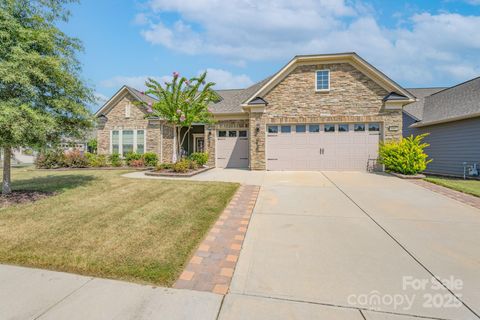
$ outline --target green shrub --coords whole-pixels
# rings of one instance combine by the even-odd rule
[[[130,163],[133,161],[142,159],[142,155],[134,152],[128,152],[125,156],[125,161],[128,166],[130,166]]]
[[[192,153],[189,157],[190,160],[194,161],[200,166],[201,166],[205,165],[208,161],[208,157],[209,157],[208,153],[204,152],[195,152],[197,153]]]
[[[188,162],[189,160],[189,168],[193,170],[194,170],[198,169],[199,165],[197,162],[189,159]]]
[[[107,158],[105,155],[101,155],[90,153],[85,153],[85,157],[86,157],[88,161],[88,165],[91,167],[105,167],[109,164],[107,162]]]
[[[93,153],[97,153],[98,142],[97,139],[93,138],[95,139],[91,139],[87,142],[87,146],[88,152]]]
[[[151,167],[155,167],[156,166],[158,161],[157,154],[152,152],[148,152],[143,155],[143,158],[145,166]]]
[[[408,175],[413,175],[425,170],[428,163],[433,160],[427,160],[428,156],[423,150],[430,145],[426,143],[422,143],[422,141],[429,133],[415,136],[412,135],[399,141],[388,142],[381,145],[379,153],[381,163],[385,165],[385,170]]]
[[[173,164],[172,168],[174,172],[183,173],[188,172],[188,171],[190,167],[190,161],[187,159],[183,159],[178,161],[174,164]]]
[[[75,149],[65,152],[64,159],[64,163],[66,167],[73,168],[85,168],[89,166],[89,162],[87,158],[84,153],[77,149]]]
[[[35,166],[38,168],[44,169],[48,169],[64,167],[65,165],[65,155],[63,150],[59,149],[50,149],[52,150],[47,150],[42,152],[38,154],[37,158],[35,160]]]
[[[143,159],[140,159],[136,160],[131,160],[128,165],[131,167],[144,167],[145,165],[144,161]]]
[[[171,163],[162,163],[158,165],[157,164],[156,169],[159,171],[165,170],[169,170],[173,168],[173,164]]]
[[[119,153],[114,153],[110,155],[108,159],[109,164],[113,167],[121,167],[123,164],[123,162]]]

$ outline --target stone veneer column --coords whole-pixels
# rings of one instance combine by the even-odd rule
[[[398,110],[385,110],[383,115],[384,123],[384,141],[387,142],[387,141],[400,140],[402,137],[402,109]]]
[[[250,142],[249,146],[250,168],[252,170],[266,170],[266,155],[265,151],[266,137],[266,117],[265,113],[261,112],[250,112],[249,117],[249,130]]]
[[[215,158],[216,156],[215,151],[216,145],[215,147],[216,135],[215,125],[206,125],[204,126],[205,130],[204,133],[205,137],[205,141],[206,151],[207,151],[209,156],[207,164],[209,166],[215,166]]]

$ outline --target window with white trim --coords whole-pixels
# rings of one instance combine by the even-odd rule
[[[134,152],[142,154],[145,153],[146,147],[146,134],[145,130],[111,130],[111,143],[110,147],[111,153],[118,153],[124,156],[130,152]]]
[[[326,70],[317,70],[316,73],[316,91],[329,91],[330,89],[330,70],[324,69]]]

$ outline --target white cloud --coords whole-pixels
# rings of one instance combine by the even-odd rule
[[[220,1],[216,0],[179,1],[151,0],[149,15],[153,18],[142,32],[143,37],[149,42],[180,52],[191,54],[206,54],[223,57],[227,61],[246,63],[250,61],[285,60],[297,54],[308,53],[325,53],[347,51],[356,51],[397,81],[414,85],[426,85],[445,82],[450,83],[468,78],[480,73],[480,61],[478,57],[480,46],[480,17],[445,12],[437,14],[423,13],[401,18],[403,22],[396,27],[385,27],[380,24],[372,8],[359,1],[332,0],[267,0],[263,1],[243,0]],[[165,13],[176,13],[179,17],[175,23],[168,23],[162,20]],[[472,4],[480,0],[469,0]]]
[[[96,92],[95,94],[94,92],[95,104],[100,106],[101,105],[105,104],[109,99],[106,95]]]
[[[225,70],[219,69],[207,68],[207,80],[216,83],[214,88],[217,89],[245,88],[252,85],[254,83],[251,78],[244,74],[240,75],[234,75],[230,72]]]

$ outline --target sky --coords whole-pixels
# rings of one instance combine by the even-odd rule
[[[275,73],[297,54],[316,54],[354,51],[404,87],[420,87],[449,86],[480,76],[480,0],[426,0],[412,1],[390,0],[149,0],[81,0],[80,4],[70,4],[71,17],[68,23],[61,23],[60,28],[69,35],[78,38],[83,42],[84,51],[78,55],[83,67],[83,76],[87,83],[94,88],[98,101],[95,111],[124,84],[143,90],[146,78],[150,77],[167,82],[174,70],[189,78],[207,70],[209,80],[215,82],[217,89],[245,88]]]

